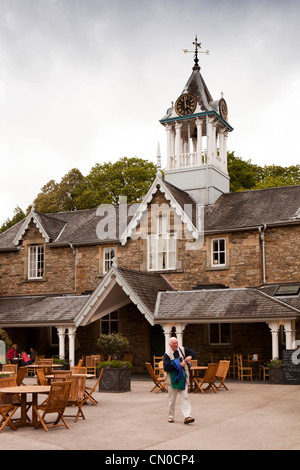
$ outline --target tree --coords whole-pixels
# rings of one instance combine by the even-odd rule
[[[139,202],[147,192],[155,177],[157,169],[154,164],[143,159],[137,158],[129,158],[125,157],[114,163],[109,162],[101,165],[97,164],[93,167],[82,183],[76,189],[77,196],[76,199],[76,204],[78,208],[85,209],[99,206],[101,204],[118,204],[120,196],[126,196],[128,203]]]
[[[22,209],[18,206],[14,209],[14,215],[11,220],[9,218],[4,222],[0,228],[0,233],[4,232],[6,230],[14,225],[18,222],[25,218],[25,214]]]
[[[76,168],[71,170],[62,178],[60,183],[56,183],[54,180],[50,180],[47,184],[43,186],[40,192],[34,201],[35,210],[46,213],[51,213],[55,212],[76,210],[78,208],[75,201],[77,193],[77,188],[82,182],[84,178],[80,171]]]
[[[259,181],[262,175],[262,171],[261,167],[251,163],[251,160],[243,161],[240,157],[236,157],[232,151],[230,154],[229,152],[227,157],[228,165],[228,173],[230,177],[230,191],[233,192],[245,190],[253,189]]]

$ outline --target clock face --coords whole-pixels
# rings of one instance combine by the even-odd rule
[[[228,110],[226,102],[224,99],[225,98],[221,98],[219,102],[219,112],[222,118],[226,120],[227,120],[228,116]]]
[[[175,109],[178,115],[182,116],[185,115],[191,114],[195,111],[196,107],[196,100],[193,95],[189,94],[182,94],[177,100],[175,105]]]

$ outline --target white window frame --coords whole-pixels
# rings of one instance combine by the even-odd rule
[[[231,327],[230,323],[215,323],[207,325],[209,326],[209,344],[212,345],[217,345],[221,346],[230,345],[231,343]],[[230,337],[229,342],[221,342],[222,337],[221,330],[223,324],[229,325],[229,335]],[[218,338],[219,338],[218,342],[211,342],[211,338],[210,329],[212,325],[218,325]]]
[[[156,218],[156,233],[148,235],[148,251],[147,249],[148,258],[147,262],[148,266],[148,271],[159,271],[172,270],[176,269],[176,234],[173,232],[171,233],[167,231],[167,222],[168,218],[167,215],[158,215]],[[173,247],[170,246],[173,244]]]
[[[211,239],[211,267],[222,267],[226,266],[226,239],[224,238],[219,238],[215,239]],[[224,255],[224,262],[220,262],[221,255]],[[220,249],[221,242],[225,243],[224,244],[224,249]],[[217,249],[215,249],[215,244],[217,244]]]
[[[44,245],[30,245],[28,248],[28,279],[43,279],[44,275],[45,265],[44,261],[46,260],[44,258],[45,254]]]
[[[113,263],[113,259],[115,258],[116,254],[116,248],[114,247],[107,247],[103,249],[103,273],[105,273],[109,270]],[[112,253],[113,251],[113,255],[112,257]]]

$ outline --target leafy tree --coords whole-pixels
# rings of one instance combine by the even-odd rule
[[[76,201],[77,208],[84,209],[98,206],[101,204],[118,204],[120,196],[127,196],[127,203],[139,202],[147,192],[155,177],[157,169],[153,163],[136,157],[132,158],[125,157],[113,163],[96,164],[91,170],[82,183],[76,189],[77,194]]]
[[[35,199],[34,204],[35,209],[40,212],[49,213],[64,211],[70,211],[78,209],[76,205],[76,189],[82,182],[85,179],[79,170],[75,168],[71,170],[62,178],[60,183],[56,183],[54,180],[50,180],[47,184],[42,187],[41,191]]]
[[[24,219],[25,215],[25,214],[22,209],[18,206],[14,209],[14,215],[11,220],[9,218],[4,222],[0,228],[0,233],[2,233],[3,232],[23,219]]]
[[[259,181],[261,177],[261,167],[251,163],[251,160],[243,161],[240,157],[236,157],[232,151],[230,154],[229,152],[227,157],[228,165],[228,173],[230,177],[230,191],[233,192],[245,190],[253,189]]]

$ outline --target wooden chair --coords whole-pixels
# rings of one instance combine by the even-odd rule
[[[71,370],[60,370],[56,371],[52,371],[53,378],[52,381],[53,382],[65,381],[69,379],[72,373],[71,374]]]
[[[52,373],[53,365],[53,359],[41,359],[39,363],[39,367],[44,369],[45,376],[46,375],[50,375]]]
[[[224,387],[227,391],[228,389],[225,383],[224,383],[228,373],[230,364],[230,361],[225,360],[221,360],[219,363],[215,378],[214,385],[217,392],[221,387]],[[216,383],[216,379],[217,380],[221,383],[217,386]]]
[[[87,368],[85,367],[80,367],[74,366],[76,367],[71,367],[70,370],[72,374],[87,374]]]
[[[159,376],[160,371],[159,370],[159,364],[162,359],[163,361],[163,356],[153,356],[153,368],[155,375]]]
[[[21,407],[21,398],[20,394],[15,393],[17,394],[8,394],[10,395],[1,394],[0,398],[0,402],[4,405],[11,405],[15,407]],[[9,377],[0,379],[0,388],[12,387],[16,387],[17,385],[17,380],[15,376],[11,377]],[[31,402],[27,402],[26,409],[26,413],[32,404]],[[29,422],[31,420],[30,419],[26,414],[26,418]]]
[[[82,367],[83,365],[83,358],[79,359],[79,360],[76,366],[74,367]]]
[[[51,384],[50,392],[47,399],[41,405],[33,406],[34,411],[36,414],[39,420],[36,427],[37,429],[41,423],[43,427],[48,433],[48,429],[54,427],[65,426],[68,430],[69,428],[67,424],[63,415],[68,401],[71,386],[71,382],[67,381],[57,382]],[[50,423],[45,423],[45,417],[49,414],[53,413],[57,413],[57,417],[55,421]],[[42,415],[39,413],[42,412]]]
[[[71,386],[69,396],[67,403],[67,406],[77,406],[78,410],[76,415],[72,415],[64,414],[65,417],[75,417],[75,423],[81,415],[84,420],[85,418],[82,408],[84,397],[84,393],[86,381],[86,377],[83,375],[70,375]]]
[[[94,356],[86,356],[86,363],[87,373],[90,373],[96,375],[96,360]]]
[[[269,376],[269,367],[267,366],[262,366],[263,378],[264,382],[267,376],[268,378]]]
[[[27,375],[30,376],[34,376],[36,373],[36,367],[32,367],[32,365],[36,365],[35,366],[39,365],[40,362],[43,358],[44,360],[45,355],[37,355],[35,359],[35,363],[27,367]]]
[[[197,367],[198,365],[198,360],[191,360],[190,363],[192,367]]]
[[[203,394],[207,391],[214,391],[216,394],[216,388],[214,384],[215,379],[217,370],[218,368],[218,364],[214,363],[210,363],[204,375],[204,377],[194,377],[195,387],[196,385],[194,392],[197,392],[199,389]],[[209,385],[204,389],[202,388],[205,384]]]
[[[231,362],[230,360],[230,364],[228,374],[229,377],[234,377],[234,379],[237,375],[237,369],[238,371],[237,362],[237,358],[238,354],[233,354],[233,358]]]
[[[24,367],[20,367],[17,375],[16,380],[17,386],[24,385],[23,381],[27,373],[27,368],[25,365]]]
[[[237,357],[238,369],[238,380],[239,380],[243,381],[244,377],[246,378],[250,378],[252,382],[252,368],[250,367],[244,367],[243,365],[243,361],[242,356],[240,353]]]
[[[37,378],[37,384],[40,385],[44,385],[48,386],[49,384],[47,380],[45,375],[44,368],[38,368],[36,372]]]
[[[102,368],[100,372],[99,376],[93,387],[87,387],[86,385],[84,392],[84,399],[82,404],[83,404],[87,402],[87,400],[91,401],[92,404],[96,405],[98,404],[97,400],[93,397],[93,393],[94,393],[99,383],[104,369]]]
[[[19,407],[11,404],[2,404],[1,401],[1,396],[0,399],[0,415],[1,419],[0,424],[0,432],[2,431],[4,427],[8,424],[15,432],[17,429],[13,423],[12,418],[15,412],[16,412],[18,408]]]
[[[13,416],[19,407],[20,405],[16,403],[14,404],[12,403],[14,395],[12,396],[10,395],[0,394],[0,419],[1,417],[0,426],[0,433],[7,424],[14,430],[18,430],[17,429],[12,421]],[[0,379],[0,386],[1,388],[13,386],[16,386],[16,379],[17,378],[13,377],[6,378]]]
[[[159,371],[159,375],[158,373],[157,377],[164,377],[165,375],[163,365],[163,361],[160,361],[158,365]]]
[[[18,366],[15,364],[3,364],[2,367],[2,372],[5,373],[5,371],[10,372],[14,372],[16,375],[18,372]]]
[[[145,365],[146,363],[147,370],[149,374],[155,385],[150,392],[155,391],[155,393],[158,393],[159,391],[166,392],[168,391],[166,383],[164,377],[159,377],[155,374],[152,366],[151,363],[146,362]]]

